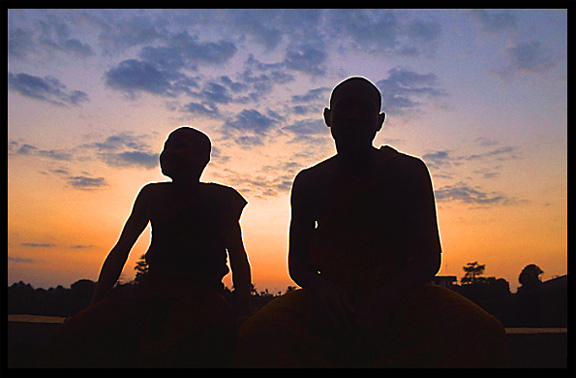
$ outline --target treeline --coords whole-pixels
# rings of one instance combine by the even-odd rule
[[[82,279],[72,284],[70,288],[65,288],[60,285],[55,288],[44,289],[42,288],[35,288],[31,285],[22,281],[15,283],[8,287],[7,294],[7,306],[8,314],[20,314],[69,317],[89,306],[96,284],[95,282],[87,279]],[[270,294],[267,290],[258,292],[254,286],[251,293],[253,310],[257,310],[270,301],[283,293]],[[229,302],[234,303],[234,292],[225,287],[224,295]],[[136,284],[136,282],[115,285],[114,290],[118,290],[124,286]],[[287,291],[293,290],[296,287],[288,286]]]
[[[82,279],[72,284],[70,288],[65,288],[60,285],[55,288],[44,289],[40,288],[34,289],[31,285],[21,281],[10,286],[7,291],[7,306],[8,314],[18,314],[39,315],[68,317],[76,313],[89,306],[95,286],[95,282],[86,279]]]
[[[499,319],[507,327],[567,327],[567,275],[542,282],[540,276],[543,272],[538,266],[531,264],[524,268],[519,277],[521,285],[516,293],[511,293],[509,283],[501,278],[483,277],[485,266],[474,262],[464,267],[465,274],[458,285],[456,276],[437,276],[432,282],[455,291],[471,300]],[[89,306],[96,283],[90,280],[83,279],[76,282],[68,289],[60,286],[46,290],[41,288],[34,289],[31,285],[21,281],[10,286],[7,291],[7,302],[8,314],[21,314],[69,317]],[[252,286],[252,310],[256,311],[282,293],[270,293],[266,290],[259,292]],[[226,287],[224,295],[230,303],[234,304],[234,293]],[[116,285],[115,289],[137,283],[141,275],[134,282]],[[296,286],[288,286],[286,292],[294,290]]]
[[[436,283],[455,291],[471,300],[499,319],[507,327],[567,327],[568,301],[567,276],[558,277],[542,282],[540,277],[544,272],[536,264],[529,264],[519,273],[518,281],[521,285],[515,293],[511,293],[509,284],[504,278],[483,277],[485,266],[474,262],[466,265],[463,269],[466,273],[457,285],[455,276],[436,277]]]

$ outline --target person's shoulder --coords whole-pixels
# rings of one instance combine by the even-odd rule
[[[333,171],[336,158],[336,155],[335,155],[309,167],[305,168],[298,172],[295,180],[298,180],[302,182],[307,182],[321,180],[327,175],[331,174]]]
[[[150,182],[145,185],[141,188],[140,193],[142,195],[151,195],[158,194],[162,192],[172,184],[171,182]]]
[[[404,169],[412,171],[424,172],[428,173],[428,169],[424,161],[419,157],[402,152],[390,146],[386,145],[381,147],[379,151],[382,155],[384,157],[383,161],[389,161],[395,165]]]
[[[203,182],[202,184],[206,190],[212,194],[221,196],[230,197],[243,198],[243,196],[233,187],[218,183],[212,182]]]

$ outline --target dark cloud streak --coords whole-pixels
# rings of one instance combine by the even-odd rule
[[[77,90],[67,90],[67,87],[57,79],[49,76],[43,78],[23,73],[15,75],[9,72],[8,79],[8,88],[19,93],[24,96],[58,105],[78,105],[83,102],[89,102],[88,95],[84,92]]]
[[[483,206],[496,205],[508,205],[515,204],[519,201],[496,192],[490,192],[482,191],[480,187],[470,187],[467,183],[459,182],[453,185],[448,185],[435,190],[435,196],[437,201],[440,202],[461,201],[465,203]]]

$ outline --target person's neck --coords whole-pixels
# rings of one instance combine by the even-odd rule
[[[172,180],[175,193],[182,195],[186,195],[190,193],[194,192],[199,188],[200,184],[199,177],[191,176],[186,177],[173,177]]]
[[[339,164],[342,170],[349,173],[362,173],[368,171],[373,168],[376,163],[376,154],[378,150],[371,145],[363,148],[342,148],[344,147],[337,148]]]

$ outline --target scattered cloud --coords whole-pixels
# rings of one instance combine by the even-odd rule
[[[326,87],[322,87],[309,90],[303,95],[293,95],[291,101],[295,103],[308,103],[318,101],[322,101],[326,103],[331,89]]]
[[[186,104],[179,108],[181,111],[193,114],[193,115],[206,116],[213,118],[220,118],[221,116],[220,112],[217,106],[213,104],[206,104],[194,102],[190,102]]]
[[[225,63],[236,54],[237,49],[233,42],[222,40],[215,42],[200,42],[197,36],[192,36],[186,31],[166,37],[166,45],[157,47],[151,46],[144,47],[140,53],[140,57],[145,61],[157,67],[167,70],[178,70],[184,68],[196,70],[198,65],[216,65]]]
[[[38,243],[30,242],[26,242],[24,243],[20,243],[21,246],[33,248],[51,248],[56,246],[55,244],[47,243]]]
[[[8,34],[8,57],[15,59],[26,59],[28,56],[30,54],[36,50],[36,44],[33,39],[33,33],[29,31],[18,28],[10,28]]]
[[[232,92],[226,87],[213,81],[205,83],[203,88],[200,92],[195,94],[195,96],[201,99],[206,104],[228,104],[233,101]]]
[[[136,46],[161,40],[166,36],[166,29],[152,21],[149,16],[126,14],[122,12],[105,12],[105,16],[92,20],[102,30],[98,36],[98,41],[103,50],[106,54],[110,54]]]
[[[536,73],[545,71],[553,67],[556,63],[553,57],[541,43],[537,41],[530,41],[528,42],[510,43],[505,49],[505,53],[509,59],[510,63],[500,74],[505,75],[517,72],[529,72]]]
[[[126,152],[114,153],[107,153],[101,154],[101,157],[108,165],[118,167],[135,167],[139,168],[152,169],[158,166],[159,162],[159,153],[150,153],[138,151],[124,151]]]
[[[82,144],[67,150],[43,150],[27,143],[23,143],[16,141],[10,141],[8,149],[11,154],[22,155],[37,156],[54,160],[70,162],[89,159],[96,159],[102,161],[108,165],[116,167],[154,169],[159,163],[159,153],[152,151],[147,141],[151,137],[146,135],[135,135],[128,133],[119,133],[106,137],[103,141],[99,141],[86,144]],[[51,170],[52,173],[56,173],[62,175],[68,174],[68,170],[62,169]],[[79,182],[90,182],[90,180],[80,180]],[[78,181],[76,178],[73,182]]]
[[[297,172],[303,166],[294,162],[285,162],[275,166],[269,165],[264,166],[257,174],[240,173],[227,168],[223,169],[220,175],[227,184],[232,186],[237,189],[240,193],[258,198],[275,197],[283,193],[288,193],[291,189],[293,180]]]
[[[454,164],[460,164],[459,161],[462,160],[461,157],[456,157],[452,156],[450,150],[442,150],[422,155],[422,158],[428,165],[434,168],[438,168],[444,166],[451,166]]]
[[[322,119],[303,119],[305,120],[300,120],[282,128],[282,130],[285,130],[301,136],[304,135],[321,135],[328,134],[326,125]]]
[[[294,76],[286,72],[284,63],[263,63],[256,59],[253,54],[250,54],[244,64],[244,69],[238,76],[238,80],[246,84],[250,89],[249,98],[254,101],[258,101],[264,96],[269,95],[275,85],[285,84],[295,80]]]
[[[18,263],[32,263],[36,261],[36,260],[28,258],[14,257],[8,256],[8,260],[9,262]]]
[[[266,51],[270,51],[276,48],[282,39],[282,33],[278,26],[273,23],[270,23],[270,10],[256,9],[247,9],[243,10],[240,10],[236,13],[233,21],[235,26],[241,35],[248,35],[252,37],[254,41],[265,47]]]
[[[91,46],[82,42],[76,38],[70,38],[71,33],[69,29],[68,24],[64,22],[59,18],[54,15],[47,15],[46,19],[39,20],[37,24],[40,34],[38,40],[39,44],[49,50],[54,50],[84,58],[94,55]]]
[[[310,44],[304,43],[291,50],[287,51],[286,54],[284,63],[288,69],[299,71],[303,73],[315,76],[321,76],[325,74],[326,70],[327,53],[321,49]]]
[[[482,146],[492,146],[497,145],[500,143],[496,140],[484,137],[479,137],[474,140],[474,142],[475,142]]]
[[[112,88],[124,92],[129,98],[133,98],[141,92],[145,92],[172,97],[185,93],[190,95],[198,85],[197,79],[189,76],[184,70],[197,70],[199,65],[221,65],[230,60],[236,54],[237,49],[233,42],[222,40],[215,42],[200,42],[197,36],[192,36],[186,31],[165,38],[165,45],[159,46],[149,46],[143,47],[139,55],[141,59],[130,59],[122,61],[115,67],[105,73],[106,84]]]
[[[106,139],[102,142],[96,142],[88,144],[83,145],[83,147],[91,148],[95,148],[99,151],[115,151],[126,148],[134,149],[138,149],[148,147],[143,141],[144,136],[135,136],[131,134],[127,133],[121,133],[106,137]]]
[[[277,120],[273,118],[263,114],[256,110],[252,109],[244,109],[232,120],[226,124],[226,126],[242,131],[248,130],[253,132],[257,134],[264,134],[269,131],[272,126],[276,124]]]
[[[51,103],[57,105],[78,105],[83,102],[89,102],[88,95],[84,92],[77,90],[67,90],[67,87],[55,78],[47,76],[43,78],[37,76],[29,75],[24,73],[14,74],[10,72],[8,76],[8,88],[19,93],[24,96]]]
[[[91,160],[97,160],[115,168],[152,169],[159,165],[159,153],[152,152],[147,142],[150,136],[144,135],[133,135],[129,133],[119,133],[107,137],[100,141],[79,145],[68,150],[42,150],[30,144],[17,141],[10,141],[8,145],[9,155],[23,155],[40,157],[58,161],[75,162]],[[65,181],[70,188],[82,190],[96,190],[110,185],[104,177],[94,177],[85,171],[79,174],[71,173],[69,168],[53,167],[40,172],[47,175],[53,174],[60,179]]]
[[[519,159],[517,148],[512,146],[505,146],[478,153],[473,153],[465,155],[455,155],[449,150],[441,150],[425,154],[422,157],[425,162],[433,168],[448,167],[461,165],[466,161],[471,162],[475,161],[479,162],[483,162],[488,160],[493,161],[494,160],[501,161],[515,159]],[[485,141],[482,139],[484,146],[492,146],[499,143],[498,142],[490,140]]]
[[[280,122],[282,117],[273,111],[269,110],[265,114],[255,109],[245,109],[225,122],[222,128],[222,132],[226,137],[234,139],[235,142],[242,147],[247,148],[264,144],[263,142],[266,137]]]
[[[515,147],[509,146],[504,146],[506,147],[499,148],[482,153],[476,154],[472,154],[466,157],[466,160],[475,160],[482,159],[488,157],[495,157],[499,160],[503,160],[516,159],[518,156],[514,154],[517,150]]]
[[[63,150],[46,150],[40,149],[32,145],[26,143],[22,143],[15,141],[10,141],[8,151],[13,154],[22,155],[39,156],[45,158],[62,161],[73,161],[73,155],[71,151]]]
[[[388,9],[340,9],[326,11],[326,26],[330,31],[329,35],[334,39],[342,40],[341,44],[363,52],[382,52],[399,56],[415,57],[432,55],[436,48],[436,42],[443,31],[440,23],[434,21],[417,19],[413,17],[399,16],[400,11]]]
[[[435,99],[444,97],[448,95],[446,91],[439,86],[437,77],[434,73],[422,74],[400,67],[396,67],[388,71],[388,77],[377,82],[376,85],[380,90],[382,95],[382,106],[385,112],[389,114],[405,115],[411,112],[417,111],[423,104],[421,98],[428,98]]]
[[[110,166],[126,168],[137,168],[152,169],[159,165],[159,153],[150,151],[150,147],[146,141],[150,137],[145,135],[133,135],[129,133],[121,133],[109,136],[102,142],[95,142],[80,146],[85,150],[92,150],[96,153],[96,157]]]
[[[483,191],[479,186],[472,187],[463,182],[459,182],[453,185],[447,185],[435,190],[435,196],[437,201],[440,202],[461,201],[465,203],[484,206],[491,205],[508,205],[517,203],[518,201],[505,195],[500,193]]]
[[[82,58],[92,57],[95,54],[91,46],[87,43],[81,41],[77,38],[71,38],[71,32],[67,23],[55,15],[46,15],[46,17],[36,20],[35,26],[33,30],[16,27],[9,28],[8,50],[10,58],[21,59],[25,59],[32,55],[36,55],[47,52],[49,56],[55,53],[62,53],[66,55]]]
[[[187,76],[176,71],[169,71],[158,68],[150,62],[133,59],[129,59],[121,62],[115,67],[105,73],[106,84],[112,88],[121,91],[129,98],[134,98],[142,92],[146,92],[157,95],[162,95],[170,97],[174,97],[182,93],[190,93],[190,89],[197,86],[196,82]]]
[[[516,29],[517,25],[517,20],[515,15],[511,12],[507,10],[500,11],[476,9],[469,11],[472,17],[480,26],[482,31],[489,33],[507,32]]]
[[[92,177],[90,176],[82,175],[80,176],[70,176],[66,179],[69,185],[76,189],[85,190],[92,190],[100,188],[108,185],[106,181],[103,177]]]

